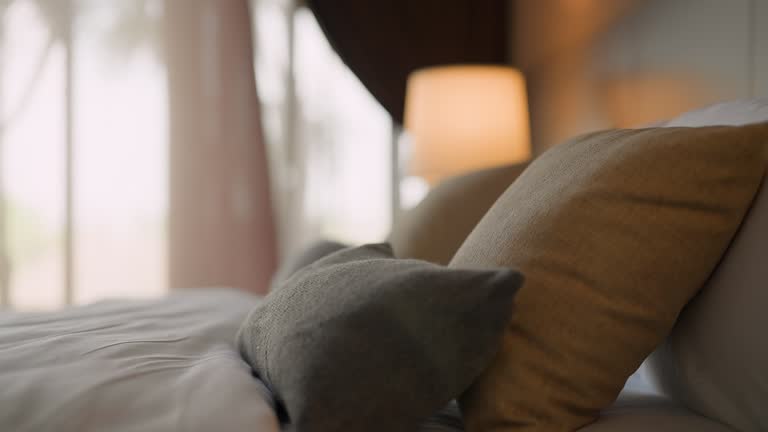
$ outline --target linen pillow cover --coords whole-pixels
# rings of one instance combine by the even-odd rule
[[[517,298],[517,309],[504,336],[502,346],[493,363],[460,399],[468,431],[571,431],[594,420],[600,410],[612,404],[625,381],[669,332],[682,308],[703,285],[731,240],[758,188],[765,169],[764,156],[768,142],[768,123],[738,127],[672,128],[604,131],[581,136],[555,147],[534,161],[497,201],[459,249],[450,266],[478,268],[508,266],[520,269],[526,276],[526,287]]]
[[[237,338],[242,355],[280,402],[288,419],[287,430],[321,432],[358,431],[384,432],[416,430],[419,424],[464,391],[494,357],[511,312],[513,299],[522,281],[521,274],[510,269],[480,270],[453,269],[417,260],[394,259],[390,246],[382,244],[345,249],[332,254],[300,270],[264,299],[243,323]]]

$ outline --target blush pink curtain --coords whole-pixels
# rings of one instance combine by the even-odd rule
[[[165,0],[166,32],[166,56],[168,63],[170,122],[169,273],[170,288],[210,286],[232,286],[259,293],[265,293],[276,264],[276,239],[271,202],[267,156],[260,120],[260,111],[254,76],[250,14],[247,0]]]

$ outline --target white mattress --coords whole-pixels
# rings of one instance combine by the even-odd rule
[[[268,391],[255,379],[235,349],[233,339],[241,320],[258,299],[250,295],[226,289],[206,289],[180,292],[165,299],[151,301],[131,300],[111,301],[49,313],[0,312],[0,431],[31,432],[80,432],[97,431],[130,432],[163,431],[270,432],[279,430]]]

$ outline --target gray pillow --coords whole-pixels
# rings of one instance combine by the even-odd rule
[[[289,431],[337,432],[348,431],[386,432],[415,430],[418,425],[467,388],[493,358],[510,315],[514,296],[522,282],[522,275],[510,269],[478,270],[452,269],[418,260],[394,259],[390,245],[379,244],[345,249],[332,254],[298,271],[251,312],[239,331],[238,342],[242,355],[272,391],[285,411]]]

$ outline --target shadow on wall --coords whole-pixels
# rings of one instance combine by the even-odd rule
[[[606,77],[599,81],[597,87],[598,102],[604,110],[603,115],[612,127],[626,128],[641,127],[651,125],[663,119],[672,118],[694,107],[706,104],[716,97],[707,85],[686,74],[679,74],[647,73],[637,72],[612,78]]]
[[[531,117],[531,130],[534,152],[539,153],[572,136],[593,130],[614,127],[637,127],[672,117],[690,109],[722,100],[748,97],[755,92],[750,90],[750,77],[757,74],[750,44],[756,37],[749,20],[750,0],[723,2],[716,0],[619,0],[612,2],[593,0],[541,0],[536,2],[517,1],[512,9],[514,49],[509,59],[527,75]]]

